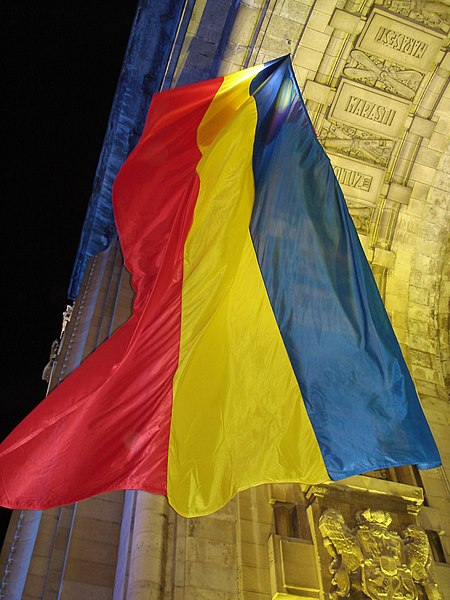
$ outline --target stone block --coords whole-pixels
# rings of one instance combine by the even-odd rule
[[[65,600],[110,600],[112,596],[112,588],[99,585],[86,584],[78,582],[70,581],[65,580],[63,586],[61,597]]]
[[[424,529],[436,531],[437,533],[442,534],[443,532],[441,521],[441,517],[438,510],[427,506],[423,506],[419,513],[419,521],[421,525]]]
[[[259,593],[261,592],[243,591],[240,597],[240,600],[252,600],[272,600],[272,595],[268,593],[269,594]]]
[[[441,563],[435,563],[433,569],[436,582],[439,590],[443,599],[450,598],[450,565]],[[447,546],[447,557],[450,557],[450,545],[442,540],[443,546],[445,542]]]
[[[437,115],[440,115],[447,118],[450,113],[450,98],[442,97],[439,102],[435,110]]]
[[[237,593],[237,574],[235,568],[228,568],[218,564],[195,562],[187,561],[186,566],[186,585],[191,587],[230,593]]]
[[[408,205],[412,192],[412,188],[405,186],[392,182],[389,186],[388,196],[389,200],[392,200],[401,204]]]
[[[408,336],[408,341],[411,348],[419,349],[425,352],[429,352],[435,354],[437,350],[437,341],[429,339],[422,335],[418,335],[410,332]],[[424,392],[436,398],[439,398],[439,394],[437,390],[430,388],[429,390],[423,386],[430,385],[430,386],[435,384],[427,384],[423,382],[418,382],[423,388]]]
[[[347,12],[346,10],[336,9],[334,12],[330,21],[330,26],[349,34],[353,34],[357,29],[360,23],[360,16],[356,14]]]
[[[421,218],[423,215],[426,204],[424,201],[411,197],[409,201],[408,207],[407,210],[407,214],[416,217]]]
[[[431,138],[435,127],[436,123],[428,119],[423,118],[418,116],[414,116],[410,129],[410,133],[412,133],[427,139]]]
[[[450,134],[450,119],[447,118],[442,116],[439,116],[434,130],[436,133],[440,133],[446,135],[446,136]]]
[[[133,549],[137,554],[159,558],[162,554],[165,543],[165,539],[161,533],[150,535],[147,530],[143,531],[139,531],[135,532],[133,538]]]
[[[254,544],[246,542],[241,542],[240,547],[240,561],[242,565],[245,565],[260,568],[268,568],[268,559],[267,544]]]
[[[442,69],[448,72],[450,71],[450,52],[447,52],[441,62],[439,66]]]
[[[240,572],[242,589],[247,591],[264,592],[270,589],[270,578],[268,569],[262,569],[246,565],[242,565]]]
[[[243,40],[251,40],[259,14],[259,8],[249,6],[245,3],[241,3],[233,25],[228,44],[232,43],[234,44],[241,45]]]
[[[416,160],[417,163],[433,168],[437,168],[441,157],[441,153],[427,148],[420,148],[417,155]]]
[[[44,598],[44,594],[46,579],[46,577],[29,574],[26,579],[26,580],[23,592],[24,595],[28,595],[34,598]],[[15,597],[14,600],[19,600],[19,598]]]
[[[240,518],[246,519],[250,521],[254,521],[259,523],[270,524],[273,519],[272,508],[269,503],[265,503],[261,505],[254,502],[248,499],[243,499],[239,498],[239,514]]]
[[[221,541],[215,541],[200,539],[198,538],[195,540],[196,544],[196,560],[203,563],[207,563],[209,562],[222,565],[226,567],[233,567],[236,562],[236,552],[234,544],[225,543],[225,540]],[[189,542],[192,538],[188,538]]]
[[[373,264],[384,267],[388,269],[394,269],[396,257],[394,252],[377,247],[374,249]]]
[[[447,442],[448,438],[448,429],[447,425],[444,425],[435,423],[432,427],[432,431],[434,436],[443,442]],[[442,444],[442,447],[446,447],[445,444]],[[450,496],[449,499],[450,501]]]
[[[311,100],[320,104],[327,105],[331,104],[335,91],[331,88],[322,84],[309,80],[308,80],[303,91],[303,96],[305,100]]]
[[[255,527],[255,523],[252,521],[241,519],[239,525],[240,538],[241,542],[246,542],[255,544],[260,545],[267,543],[268,533],[266,529],[259,527]]]
[[[47,571],[49,566],[50,558],[52,557],[47,556],[43,556],[33,555],[31,559],[28,571],[28,575],[32,574],[37,576],[41,576],[45,577],[47,575]]]
[[[316,11],[331,15],[333,12],[337,3],[337,0],[316,0],[314,7]]]
[[[438,132],[434,132],[431,137],[428,141],[427,147],[431,149],[436,151],[441,152],[445,151],[448,145],[448,140],[447,135]]]
[[[392,310],[391,319],[392,325],[396,331],[397,327],[404,329],[402,330],[407,330],[407,326],[408,320],[407,314],[398,311]],[[391,311],[389,303],[386,303],[386,309]]]
[[[443,425],[447,428],[450,424],[450,416],[443,411],[444,410],[439,410],[433,409],[427,406],[426,411],[427,415],[427,419],[430,423],[434,423],[437,425]]]
[[[409,318],[408,326],[409,332],[415,335],[421,335],[426,336],[429,334],[428,323],[420,320],[413,319]]]
[[[304,32],[301,38],[300,43],[300,47],[304,47],[312,49],[323,53],[327,47],[330,37],[328,34],[318,32],[307,28]]]
[[[313,11],[310,16],[308,22],[308,27],[313,30],[321,32],[326,32],[330,19],[329,14]]]
[[[199,517],[197,518],[193,518],[188,521],[188,535],[211,540],[225,540],[229,541],[234,539],[235,533],[235,528],[234,523],[227,521],[206,517]]]
[[[412,169],[411,174],[411,180],[417,182],[428,184],[433,181],[435,173],[435,169],[422,164],[415,163]]]
[[[442,477],[439,470],[439,476],[433,477],[429,475],[429,471],[422,471],[421,476],[423,482],[426,495],[430,495],[434,497],[448,498],[448,494],[446,484]],[[435,470],[437,471],[437,469],[432,469]]]
[[[162,595],[161,584],[147,581],[135,581],[130,583],[129,584],[127,590],[127,598],[131,598],[134,600],[160,600]]]
[[[435,242],[445,244],[448,238],[448,231],[446,227],[437,225],[435,222],[424,220],[420,229],[419,235],[423,240]]]
[[[35,545],[33,551],[33,555],[44,556],[50,556],[54,546],[55,536],[48,534],[39,534],[36,539]]]
[[[176,588],[174,598],[170,597],[170,600],[236,600],[236,594],[213,590],[203,589],[187,586],[182,588]],[[159,596],[154,599],[159,600]]]
[[[117,558],[117,546],[113,544],[99,543],[94,541],[77,538],[72,538],[70,546],[70,552],[72,557],[76,556],[85,560],[103,564],[115,565]]]
[[[264,36],[263,50],[267,53],[272,56],[281,56],[290,53],[292,49],[292,44],[290,39],[284,36],[277,36],[269,33]],[[260,54],[260,61],[263,62],[267,59],[263,59]]]
[[[122,518],[123,508],[121,503],[107,501],[100,498],[90,498],[86,500],[80,501],[77,506],[77,516],[88,516],[91,518],[95,518],[99,520],[114,523],[120,523]]]
[[[408,299],[408,290],[402,282],[392,278],[388,278],[387,283],[387,293],[392,294],[401,298]]]
[[[446,210],[449,196],[447,192],[434,187],[433,186],[430,190],[427,200],[427,203],[432,204],[437,207],[440,207]]]
[[[419,350],[415,350],[411,349],[410,352],[411,361],[415,364],[425,367],[430,368],[432,363],[431,358],[431,357],[428,353],[422,352]]]
[[[418,366],[413,365],[412,370],[412,374],[415,381],[420,381],[418,380],[424,381],[433,382],[439,385],[444,385],[443,379],[441,374],[435,370],[424,367]]]
[[[88,539],[96,541],[114,538],[118,539],[120,531],[120,525],[116,523],[111,523],[77,515],[77,529],[82,533],[83,539]]]
[[[97,562],[90,562],[86,560],[74,560],[69,558],[65,572],[65,579],[93,585],[98,585],[106,587],[113,587],[114,583],[115,565],[101,564]]]
[[[411,285],[409,289],[409,299],[411,303],[413,303],[411,312],[409,313],[416,318],[427,318],[430,316],[428,311],[423,308],[430,305],[430,292],[426,288],[418,287]],[[419,304],[422,308],[420,309],[415,305]]]
[[[301,28],[300,23],[292,18],[286,18],[272,13],[270,24],[270,31],[273,35],[288,39],[295,43],[297,41]]]
[[[278,14],[283,17],[292,19],[294,17],[300,23],[304,23],[308,16],[309,11],[309,7],[306,3],[301,0],[288,0],[283,2],[277,2],[273,3],[273,14]],[[257,0],[260,8],[264,5],[265,1]],[[249,0],[252,2],[254,0]]]

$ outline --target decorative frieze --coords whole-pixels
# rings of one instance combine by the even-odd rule
[[[319,138],[321,142],[328,151],[336,152],[376,164],[378,165],[387,166],[394,144],[393,140],[378,137],[356,128],[342,123],[334,123],[324,119]]]
[[[359,80],[368,85],[380,88],[409,99],[413,99],[423,77],[423,74],[413,70],[403,68],[389,61],[372,56],[366,54],[360,50],[353,50],[350,54],[349,60],[344,70],[344,74],[348,77]]]
[[[357,42],[357,48],[364,51],[398,63],[406,67],[415,69],[422,72],[428,71],[431,67],[444,40],[444,35],[415,23],[396,14],[375,8],[371,13],[363,30]]]
[[[425,0],[421,2],[414,0],[382,0],[376,4],[384,4],[384,7],[390,10],[401,14],[419,22],[427,26],[440,29],[445,32],[449,32],[450,13],[448,9],[448,5],[443,1],[429,1]]]
[[[328,115],[328,119],[340,121],[365,130],[372,131],[380,135],[395,138],[400,135],[403,126],[410,106],[409,102],[389,94],[343,78],[340,83]]]

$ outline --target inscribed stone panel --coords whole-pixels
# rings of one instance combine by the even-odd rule
[[[328,115],[328,119],[341,121],[350,125],[391,138],[399,136],[404,125],[409,108],[410,102],[389,94],[346,79],[342,79],[337,90],[336,95]]]
[[[363,31],[357,42],[357,47],[368,52],[393,61],[405,66],[425,72],[430,69],[441,46],[445,37],[444,35],[403,18],[398,15],[379,9],[374,9],[370,15]]]

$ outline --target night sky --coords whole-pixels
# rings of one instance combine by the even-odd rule
[[[98,160],[137,2],[130,0],[97,0],[93,2],[67,2],[5,3],[2,9],[7,38],[2,67],[2,87],[7,106],[3,113],[3,152],[7,157],[2,176],[3,240],[3,309],[4,343],[3,396],[0,421],[2,439],[45,396],[46,384],[40,378],[47,361],[52,341],[59,336],[63,312],[68,302],[67,291]],[[10,512],[1,509],[0,546]]]

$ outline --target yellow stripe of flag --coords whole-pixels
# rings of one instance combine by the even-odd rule
[[[180,514],[192,516],[209,513],[222,507],[240,490],[265,482],[298,481],[316,483],[329,478],[265,289],[249,232],[254,196],[252,157],[257,111],[253,97],[249,93],[250,82],[261,67],[225,77],[199,128],[198,139],[202,157],[197,169],[200,180],[200,188],[192,226],[185,245],[179,368],[175,374],[168,470],[168,495],[170,503]]]

